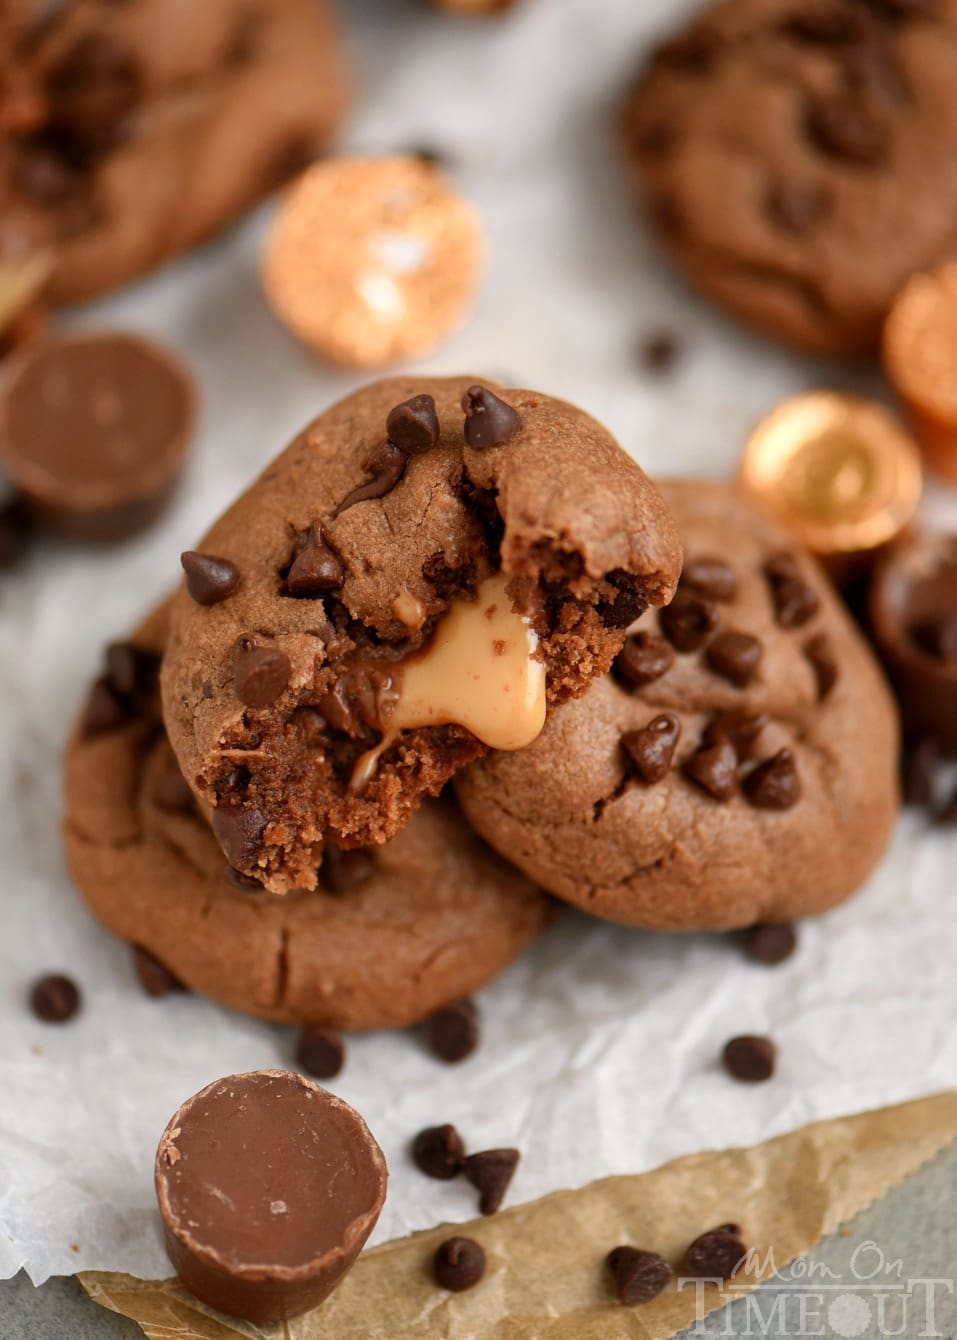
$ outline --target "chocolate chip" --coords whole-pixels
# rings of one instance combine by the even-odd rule
[[[0,569],[8,569],[14,567],[26,551],[32,527],[29,515],[21,499],[13,498],[0,507]]]
[[[718,614],[711,602],[686,587],[680,586],[671,603],[658,612],[659,624],[666,637],[679,652],[690,653],[700,648],[714,631],[718,623]]]
[[[839,677],[839,667],[830,636],[826,633],[820,632],[812,637],[804,644],[803,651],[814,673],[817,689],[818,698],[823,701],[833,689]]]
[[[146,695],[155,690],[158,671],[158,658],[154,654],[127,642],[119,642],[108,645],[105,656],[106,676],[112,688],[122,698],[132,698]]]
[[[712,600],[727,601],[732,600],[737,591],[738,582],[737,575],[733,567],[722,559],[707,557],[701,557],[685,563],[681,575],[681,584]]]
[[[669,642],[659,635],[643,630],[628,638],[613,665],[613,672],[616,679],[631,689],[641,687],[658,679],[668,671],[674,662],[675,653]]]
[[[230,886],[241,893],[258,893],[263,891],[264,886],[260,879],[247,875],[241,871],[227,864],[224,871],[223,877]]]
[[[182,773],[172,765],[168,770],[164,771],[156,783],[152,795],[153,802],[161,811],[172,814],[187,814],[192,812],[194,808],[193,794]]]
[[[659,1295],[674,1278],[674,1272],[670,1264],[658,1253],[629,1246],[617,1246],[606,1256],[606,1265],[612,1277],[617,1297],[624,1306],[636,1306],[646,1303]]]
[[[465,1162],[465,1145],[456,1128],[449,1123],[421,1130],[412,1143],[412,1157],[415,1164],[425,1175],[438,1180],[452,1180],[462,1172]]]
[[[462,999],[430,1016],[423,1025],[424,1038],[429,1049],[438,1059],[450,1064],[462,1061],[473,1052],[478,1042],[479,1034],[477,1008],[472,1000]]]
[[[672,371],[679,359],[681,352],[681,345],[677,336],[671,331],[658,331],[643,336],[639,352],[641,362],[647,371],[655,375],[663,375]]]
[[[933,806],[935,789],[934,785],[936,769],[940,758],[940,750],[936,741],[930,738],[925,738],[904,751],[902,762],[902,790],[905,804],[926,807]]]
[[[709,668],[716,674],[738,687],[744,688],[755,677],[763,655],[763,648],[759,640],[748,634],[729,630],[718,634],[707,647],[705,655]]]
[[[684,763],[684,772],[687,777],[715,799],[726,801],[736,794],[738,788],[737,765],[737,754],[731,742],[725,738],[719,738],[715,743],[702,745]]]
[[[664,713],[654,718],[643,728],[627,732],[622,736],[621,743],[632,770],[644,783],[651,784],[659,782],[668,774],[681,731],[680,721],[672,713]]]
[[[97,679],[92,686],[82,716],[81,730],[84,738],[91,738],[121,728],[133,720],[129,703],[116,693],[108,677],[104,675]]]
[[[291,672],[289,657],[276,646],[259,646],[249,635],[238,638],[233,658],[233,677],[236,696],[245,706],[255,709],[263,709],[274,703],[287,688]]]
[[[519,1150],[511,1148],[485,1150],[469,1156],[465,1160],[463,1171],[466,1178],[480,1193],[479,1206],[480,1213],[484,1216],[492,1215],[499,1210],[520,1158]]]
[[[803,237],[825,216],[830,204],[830,195],[823,187],[785,181],[780,181],[772,184],[766,196],[766,207],[768,215],[780,228],[796,237]]]
[[[425,453],[437,444],[440,434],[440,427],[433,396],[421,393],[396,406],[388,415],[386,427],[389,440],[407,454],[412,455]]]
[[[211,606],[229,597],[238,587],[240,578],[237,568],[226,559],[193,551],[186,551],[181,556],[181,563],[186,575],[186,589],[194,601],[204,606]]]
[[[766,713],[750,713],[738,710],[728,710],[718,713],[709,723],[702,736],[703,743],[713,744],[722,739],[728,740],[733,747],[739,761],[744,761],[750,757],[756,742],[769,720]]]
[[[883,127],[870,113],[859,99],[842,94],[834,94],[829,96],[820,96],[810,102],[806,116],[806,123],[809,134],[818,147],[831,157],[859,166],[875,166],[884,158],[886,150],[886,135]]]
[[[683,1273],[696,1278],[724,1280],[731,1278],[747,1256],[747,1249],[741,1240],[738,1232],[727,1232],[730,1225],[710,1230],[697,1237],[686,1250],[683,1262]]]
[[[345,850],[329,845],[324,849],[320,875],[321,882],[328,891],[337,894],[345,894],[365,885],[376,874],[376,863],[371,850],[359,848]]]
[[[801,798],[801,785],[793,754],[790,749],[783,748],[770,758],[753,769],[744,780],[743,789],[750,804],[756,808],[780,811],[792,808]]]
[[[629,627],[647,609],[647,600],[638,590],[623,584],[617,587],[613,598],[604,600],[599,604],[598,611],[600,619],[606,628],[619,629]]]
[[[796,931],[791,923],[783,923],[758,924],[752,927],[747,934],[747,954],[755,962],[770,966],[776,965],[784,961],[794,953],[797,945]]]
[[[462,406],[465,412],[464,434],[467,445],[475,449],[482,450],[502,445],[511,439],[521,428],[521,419],[514,409],[485,387],[474,385],[468,389],[463,397]]]
[[[343,1040],[339,1034],[331,1030],[317,1027],[307,1027],[302,1030],[297,1043],[296,1052],[297,1065],[310,1076],[317,1079],[332,1079],[342,1071],[345,1056]]]
[[[44,1022],[61,1023],[70,1020],[79,1010],[81,1003],[81,993],[73,980],[65,975],[49,975],[41,978],[34,983],[30,993],[30,1005],[35,1015]]]
[[[294,559],[285,578],[283,593],[295,597],[315,597],[340,588],[344,582],[345,570],[340,558],[324,540],[320,523],[315,523],[306,542]]]
[[[473,1240],[462,1236],[454,1236],[442,1242],[436,1250],[433,1259],[433,1273],[436,1283],[441,1287],[452,1292],[462,1292],[475,1286],[483,1277],[485,1270],[485,1255],[481,1246]]]
[[[927,655],[934,659],[945,663],[957,661],[957,612],[940,615],[918,621],[910,627],[910,635],[914,643]]]
[[[81,154],[99,154],[113,148],[124,136],[128,119],[139,97],[140,81],[138,68],[133,58],[104,33],[90,31],[79,37],[47,75],[46,84],[51,123],[60,135]]]
[[[162,997],[175,992],[181,992],[186,989],[176,976],[149,952],[138,946],[134,946],[133,951],[135,972],[142,988],[147,995],[154,998]]]
[[[771,557],[764,565],[763,572],[769,584],[777,622],[782,627],[789,629],[800,626],[809,621],[818,611],[820,602],[817,593],[801,576],[799,567],[794,556],[788,553],[780,553]]]
[[[723,1064],[730,1075],[739,1080],[750,1082],[763,1082],[772,1077],[775,1068],[776,1052],[775,1044],[767,1037],[750,1035],[740,1035],[729,1040],[722,1051]]]
[[[212,810],[211,825],[231,867],[239,871],[252,864],[259,851],[262,838],[268,822],[265,815],[253,807],[243,807],[234,803],[220,803]]]
[[[337,516],[356,504],[363,501],[383,497],[393,490],[403,477],[408,459],[407,454],[392,442],[387,440],[373,455],[367,463],[366,471],[369,476],[367,480],[347,494],[336,510]]]

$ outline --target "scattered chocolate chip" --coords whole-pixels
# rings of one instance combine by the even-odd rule
[[[465,1237],[454,1236],[440,1244],[433,1257],[433,1273],[436,1283],[441,1287],[452,1292],[462,1292],[475,1286],[483,1277],[485,1270],[485,1255],[481,1246],[473,1240]]]
[[[285,578],[283,593],[295,597],[314,597],[341,588],[345,578],[345,569],[339,557],[324,540],[320,523],[315,523],[306,542],[294,559]]]
[[[307,1074],[316,1079],[333,1079],[343,1068],[345,1054],[343,1041],[340,1035],[332,1030],[314,1027],[307,1027],[302,1030],[297,1043],[296,1052],[297,1065]]]
[[[330,845],[324,849],[320,875],[321,882],[329,892],[337,894],[348,893],[366,884],[376,873],[376,863],[372,852],[367,848],[343,849]]]
[[[155,784],[152,797],[154,803],[161,811],[172,814],[187,814],[192,812],[194,808],[193,795],[189,786],[182,774],[176,767],[171,767],[163,773]]]
[[[731,1278],[747,1256],[747,1249],[740,1237],[740,1230],[729,1233],[728,1228],[737,1228],[737,1225],[727,1225],[703,1233],[692,1242],[686,1250],[683,1262],[683,1273],[694,1278],[725,1280]]]
[[[680,653],[691,653],[703,646],[718,625],[718,614],[712,603],[686,587],[680,586],[671,603],[660,610],[658,615],[660,627],[667,638]]]
[[[753,769],[744,780],[743,789],[750,804],[756,808],[772,810],[786,810],[796,805],[801,796],[801,784],[791,749],[783,748],[770,758]]]
[[[818,611],[820,602],[816,590],[802,579],[796,559],[789,552],[774,555],[764,565],[764,574],[769,584],[777,622],[782,627],[789,629],[798,627],[809,621]]]
[[[905,804],[930,808],[934,802],[934,786],[935,774],[940,757],[940,750],[936,741],[929,737],[919,741],[905,751],[902,760],[902,791]]]
[[[716,800],[727,801],[738,791],[737,755],[734,747],[727,738],[719,738],[712,745],[704,744],[685,761],[684,770],[686,776]]]
[[[704,744],[713,744],[722,739],[728,740],[732,745],[739,761],[744,761],[750,757],[756,742],[769,720],[766,713],[751,713],[738,710],[728,710],[719,713],[713,718],[704,731],[702,738]]]
[[[120,697],[131,698],[147,694],[155,689],[158,670],[158,658],[153,654],[128,642],[119,642],[108,645],[105,655],[106,676],[111,686]]]
[[[98,735],[122,728],[130,722],[132,718],[129,704],[117,694],[108,677],[104,675],[97,679],[92,686],[83,712],[81,728],[84,738],[92,738]]]
[[[676,335],[669,331],[659,331],[643,335],[639,351],[642,364],[649,373],[656,375],[663,375],[672,371],[679,360],[682,350],[681,343]]]
[[[104,33],[89,31],[78,38],[47,75],[46,84],[50,121],[59,135],[81,155],[102,153],[114,147],[124,136],[128,119],[139,97],[140,79],[138,68],[133,58]]]
[[[520,1158],[520,1152],[512,1147],[482,1151],[465,1158],[463,1171],[466,1178],[480,1193],[479,1205],[480,1213],[484,1216],[492,1215],[499,1210]]]
[[[621,743],[632,771],[645,783],[652,784],[662,781],[670,770],[681,731],[679,719],[673,713],[664,713],[654,718],[643,728],[627,732],[622,736]]]
[[[722,1051],[723,1064],[730,1075],[739,1080],[750,1082],[763,1082],[772,1077],[775,1068],[776,1052],[775,1044],[766,1037],[750,1035],[740,1035],[729,1040]]]
[[[477,1008],[472,1000],[462,999],[435,1013],[426,1020],[423,1027],[425,1041],[432,1054],[446,1063],[452,1064],[463,1060],[473,1052],[478,1042],[479,1033]]]
[[[211,825],[231,867],[237,871],[250,865],[258,854],[262,837],[267,825],[267,818],[256,808],[221,802],[212,810]]]
[[[41,978],[34,983],[30,993],[30,1005],[35,1015],[44,1022],[61,1023],[70,1020],[79,1010],[81,1003],[81,995],[78,987],[72,979],[64,975],[49,975]]]
[[[910,627],[911,640],[927,655],[944,663],[957,661],[957,611],[918,621]]]
[[[783,923],[756,924],[747,932],[747,952],[750,959],[761,964],[771,966],[781,963],[793,954],[797,945],[796,931],[791,923]]]
[[[158,998],[176,992],[181,992],[185,990],[184,986],[174,974],[146,950],[138,946],[133,946],[134,966],[136,975],[145,993],[151,997]]]
[[[230,865],[226,865],[223,878],[231,887],[243,893],[263,892],[264,886],[260,880],[246,874]]]
[[[704,556],[687,562],[683,567],[681,575],[681,584],[712,600],[727,601],[733,599],[737,591],[738,582],[737,575],[733,567],[722,559]]]
[[[0,569],[13,568],[23,555],[27,547],[32,527],[28,513],[21,499],[13,498],[0,507]]]
[[[521,419],[514,409],[485,387],[473,384],[463,396],[462,407],[465,412],[464,434],[467,445],[475,449],[482,450],[502,445],[511,439],[521,428]]]
[[[412,1157],[415,1164],[425,1175],[438,1180],[452,1180],[463,1171],[465,1161],[465,1145],[456,1128],[449,1123],[421,1130],[412,1143]]]
[[[806,123],[809,134],[818,147],[831,157],[860,166],[875,166],[884,158],[886,150],[886,133],[880,122],[876,120],[858,98],[839,93],[828,96],[820,96],[811,101],[807,109]]]
[[[408,455],[422,454],[434,447],[439,440],[440,428],[433,396],[421,393],[398,405],[390,411],[386,423],[388,439]]]
[[[763,648],[759,640],[748,634],[729,630],[717,634],[707,647],[705,654],[709,668],[716,674],[738,687],[744,688],[754,677],[758,670],[763,654]]]
[[[606,1256],[606,1266],[612,1277],[617,1297],[624,1306],[636,1306],[646,1303],[659,1295],[674,1278],[674,1272],[670,1264],[658,1253],[629,1246],[617,1246]]]
[[[373,455],[367,463],[366,468],[369,479],[348,493],[336,510],[337,516],[356,504],[360,502],[385,496],[395,488],[402,478],[406,468],[408,457],[405,452],[392,442],[387,440]]]
[[[830,197],[827,191],[822,187],[794,182],[779,181],[771,185],[766,197],[766,207],[768,215],[780,228],[796,237],[803,237],[825,216],[830,204]]]
[[[822,702],[831,692],[839,679],[839,667],[830,636],[825,631],[816,634],[805,643],[803,648],[804,654],[814,672],[818,697]]]
[[[248,636],[238,638],[233,658],[233,677],[236,696],[245,706],[255,709],[263,709],[274,703],[287,688],[291,672],[291,665],[287,655],[276,646],[261,646]]]
[[[201,605],[211,606],[229,597],[238,587],[240,578],[237,568],[226,559],[193,551],[186,551],[181,556],[181,563],[186,575],[186,588],[192,599]]]
[[[670,643],[664,638],[656,634],[643,630],[628,638],[613,665],[613,672],[616,679],[631,689],[641,687],[658,679],[668,671],[674,662],[675,653]]]

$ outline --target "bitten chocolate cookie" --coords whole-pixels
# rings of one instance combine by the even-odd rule
[[[885,683],[867,648],[816,562],[794,546],[786,531],[730,486],[693,480],[661,485],[684,537],[685,567],[675,599],[666,609],[642,619],[607,675],[583,698],[556,711],[537,742],[517,755],[492,754],[459,775],[457,789],[465,813],[479,832],[541,886],[594,914],[627,924],[660,929],[726,929],[820,913],[858,889],[884,851],[897,809],[897,720]]]
[[[399,379],[376,383],[342,401],[308,426],[184,559],[187,581],[173,603],[170,640],[162,671],[164,720],[184,773],[200,800],[213,807],[212,824],[231,865],[274,892],[314,886],[325,840],[351,847],[386,841],[398,831],[424,795],[435,794],[455,771],[490,748],[515,749],[537,737],[549,705],[576,696],[609,666],[635,616],[670,597],[681,561],[675,529],[658,491],[604,429],[579,409],[537,393],[456,379]]]
[[[228,879],[222,853],[179,772],[159,722],[156,672],[167,629],[164,605],[128,643],[110,649],[107,674],[96,685],[66,752],[66,859],[78,889],[95,916],[112,932],[149,952],[187,986],[233,1008],[271,1020],[352,1029],[402,1026],[421,1020],[460,996],[476,991],[500,972],[543,927],[548,900],[473,835],[449,798],[427,802],[394,841],[373,851],[327,849],[317,890],[276,898]]]
[[[655,52],[624,109],[624,134],[629,162],[665,245],[692,283],[745,320],[793,344],[825,354],[870,355],[878,346],[882,323],[898,291],[912,273],[953,255],[953,221],[957,200],[957,134],[953,53],[957,32],[957,0],[724,0]]]
[[[80,0],[56,7],[15,0],[6,16],[8,37],[0,58],[0,257],[13,261],[28,254],[54,254],[47,294],[53,302],[76,302],[122,284],[209,236],[293,175],[327,147],[344,110],[345,82],[338,36],[325,0],[127,0]]]

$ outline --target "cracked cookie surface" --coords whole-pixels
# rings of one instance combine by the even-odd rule
[[[641,618],[613,668],[586,696],[557,710],[536,742],[521,753],[489,755],[458,775],[456,787],[464,812],[479,832],[547,891],[609,920],[657,929],[725,929],[819,913],[851,894],[865,880],[886,847],[897,808],[897,719],[886,685],[870,652],[817,564],[780,527],[731,486],[695,481],[666,481],[660,486],[679,524],[686,556],[682,579],[671,607]]]

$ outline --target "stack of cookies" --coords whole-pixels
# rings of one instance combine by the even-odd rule
[[[467,379],[397,379],[369,385],[313,421],[183,559],[184,583],[126,642],[113,645],[67,751],[66,850],[75,881],[97,918],[188,987],[263,1018],[354,1030],[412,1024],[482,987],[531,941],[550,915],[547,892],[614,922],[649,928],[723,930],[821,912],[857,889],[882,853],[897,809],[895,709],[869,652],[820,569],[781,527],[730,486],[686,481],[656,487],[598,423],[562,400]]]

